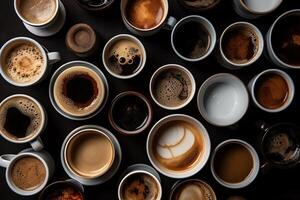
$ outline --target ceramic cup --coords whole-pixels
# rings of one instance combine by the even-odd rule
[[[83,8],[88,11],[95,12],[101,12],[105,11],[110,10],[110,9],[114,4],[115,0],[111,0],[99,1],[100,2],[94,1],[77,0],[75,1]]]
[[[189,11],[196,12],[210,11],[218,6],[221,1],[222,0],[205,1],[199,1],[181,0],[177,0],[178,3],[187,10]],[[208,2],[210,3],[207,3]]]

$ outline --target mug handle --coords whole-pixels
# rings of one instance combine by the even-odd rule
[[[49,52],[51,53],[47,53],[47,55],[49,62],[50,65],[60,61],[61,59],[60,53],[58,52]]]
[[[43,149],[44,147],[43,143],[40,137],[37,137],[35,140],[30,143],[32,147],[35,151],[39,151]]]
[[[174,16],[169,16],[166,23],[165,24],[163,28],[166,30],[172,30],[176,24],[177,22],[176,18],[172,17]]]
[[[9,166],[10,162],[16,155],[12,154],[3,154],[5,155],[1,155],[0,158],[0,166],[6,168]]]

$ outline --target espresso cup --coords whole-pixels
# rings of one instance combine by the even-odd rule
[[[300,37],[299,25],[300,15],[300,9],[291,10],[286,12],[279,16],[271,26],[266,36],[266,42],[268,55],[270,60],[275,64],[280,67],[296,69],[300,69],[300,62],[299,51],[300,47],[298,39],[296,39]]]
[[[148,136],[146,145],[148,158],[157,171],[170,178],[186,178],[194,175],[200,171],[205,165],[209,157],[211,145],[209,136],[204,126],[199,121],[192,117],[181,114],[172,114],[174,115],[169,115],[159,120],[152,128]]]
[[[60,0],[14,0],[14,8],[17,15],[22,21],[26,29],[33,34],[41,37],[45,37],[53,35],[59,32],[62,28],[65,22],[66,18],[66,11],[63,4]]]
[[[123,21],[128,30],[134,34],[141,36],[147,36],[152,35],[156,33],[163,28],[170,30],[175,26],[176,20],[174,17],[168,17],[169,5],[168,0],[121,0],[121,13]]]
[[[45,78],[50,70],[50,65],[60,61],[60,54],[57,52],[50,52],[46,49],[40,44],[36,41],[30,38],[24,37],[17,37],[8,41],[1,47],[0,52],[0,72],[3,78],[9,83],[13,85],[21,87],[30,86],[38,83]]]
[[[140,40],[135,37],[131,35],[125,34],[120,34],[111,38],[106,44],[103,51],[102,58],[103,63],[107,71],[113,76],[120,79],[129,79],[134,77],[138,75],[142,71],[145,66],[146,62],[146,51],[143,45]]]
[[[216,181],[225,187],[235,189],[246,187],[254,181],[259,171],[260,167],[260,163],[259,158],[255,149],[251,145],[244,141],[236,139],[231,139],[223,142],[218,145],[213,152],[211,157],[211,161],[210,165],[212,174]]]
[[[43,144],[40,135],[46,127],[47,122],[47,118],[45,110],[41,104],[37,100],[30,96],[22,94],[17,94],[8,97],[0,103],[0,134],[2,137],[10,142],[18,144],[30,143],[33,149],[37,151],[41,150],[43,148]]]
[[[284,0],[272,0],[268,1],[254,0],[233,0],[233,3],[234,9],[238,15],[245,18],[252,19],[256,18],[269,14],[278,8],[283,1]]]
[[[292,78],[288,74],[281,70],[275,69],[268,69],[255,76],[248,84],[248,88],[254,103],[257,107],[267,112],[273,113],[280,112],[286,109],[292,102],[294,97],[295,91],[295,87]]]
[[[186,61],[192,62],[196,62],[204,59],[210,55],[215,47],[216,41],[217,36],[214,28],[210,21],[205,18],[201,16],[195,15],[191,15],[181,19],[181,20],[177,22],[172,31],[171,36],[171,44],[173,49],[177,56]]]
[[[94,65],[88,62],[84,61],[72,61],[63,65],[55,71],[50,81],[49,92],[50,99],[53,106],[56,110],[58,112],[65,117],[74,120],[85,120],[90,118],[98,114],[102,110],[106,103],[108,96],[109,89],[107,81],[104,75],[100,69]]]
[[[149,88],[151,96],[154,102],[159,106],[165,109],[170,110],[177,110],[182,108],[189,104],[193,98],[196,90],[196,83],[194,78],[190,71],[184,67],[180,65],[176,64],[168,64],[161,67],[155,71],[150,80]]]
[[[20,195],[24,196],[28,196],[36,194],[42,190],[46,185],[48,181],[52,176],[54,172],[55,166],[54,161],[50,154],[44,151],[36,152],[31,149],[27,149],[22,151],[16,155],[10,154],[5,154],[0,156],[0,166],[6,168],[6,175],[5,177],[8,185],[12,191]]]
[[[197,1],[185,0],[177,0],[178,3],[187,10],[196,12],[209,11],[216,7],[221,1],[221,0],[202,1]]]
[[[264,40],[262,35],[258,28],[252,24],[245,22],[237,22],[230,25],[225,29],[221,35],[219,42],[219,49],[217,53],[216,51],[217,60],[221,65],[227,68],[232,69],[238,69],[243,68],[252,64],[256,62],[260,57],[263,51],[264,47]]]
[[[84,185],[96,185],[101,184],[105,182],[111,178],[116,172],[119,168],[122,156],[120,145],[114,135],[106,129],[98,126],[90,125],[85,125],[77,128],[70,133],[65,139],[62,146],[61,151],[61,161],[64,169],[68,176]]]
[[[119,181],[118,192],[118,199],[120,200],[135,199],[139,199],[143,195],[145,200],[146,199],[157,200],[161,200],[162,196],[162,189],[160,177],[158,173],[151,167],[147,165],[143,164],[134,164],[126,169],[122,176],[120,183]]]
[[[199,111],[203,118],[210,123],[216,126],[224,127],[232,125],[238,122],[245,114],[248,108],[249,102],[249,97],[246,87],[240,79],[233,75],[225,73],[219,73],[208,78],[201,86],[198,93],[197,99],[197,103]]]
[[[80,0],[76,0],[81,7],[89,11],[96,12],[100,12],[109,10],[114,4],[115,0],[111,0],[97,1],[92,1]]]

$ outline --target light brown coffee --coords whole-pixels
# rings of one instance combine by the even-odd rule
[[[80,176],[88,178],[94,178],[100,176],[109,170],[114,160],[115,154],[114,146],[109,138],[101,133],[93,130],[87,130],[80,133],[72,138],[67,145],[66,150],[66,160],[68,165],[73,172]]]
[[[42,24],[51,20],[54,16],[57,9],[56,0],[18,0],[17,3],[17,7],[18,11],[23,18],[29,22],[35,24]]]
[[[15,185],[17,187],[23,190],[27,190],[30,191],[34,190],[40,186],[45,182],[46,176],[46,170],[44,165],[38,158],[31,156],[27,156],[21,158],[15,162],[11,170],[11,175],[12,181]]]
[[[154,137],[151,148],[154,156],[158,164],[162,168],[172,171],[185,171],[191,169],[200,159],[203,153],[204,149],[204,145],[202,135],[200,130],[191,123],[179,120],[168,122],[160,127],[157,131]]]

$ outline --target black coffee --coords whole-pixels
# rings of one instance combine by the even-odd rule
[[[272,40],[273,48],[277,56],[284,62],[288,64],[296,66],[300,66],[300,58],[299,54],[300,50],[300,15],[291,15],[285,17],[281,20],[275,25],[272,37]]]
[[[174,45],[176,49],[182,56],[193,59],[199,58],[203,56],[208,50],[210,45],[210,41],[211,39],[209,34],[207,30],[201,23],[194,21],[189,21],[179,26],[175,32],[174,39]]]
[[[122,97],[116,101],[112,111],[112,115],[113,119],[117,125],[118,126],[123,129],[129,131],[134,131],[139,129],[143,127],[147,122],[149,116],[149,112],[148,107],[145,101],[139,97],[135,95],[127,95],[123,97]]]

